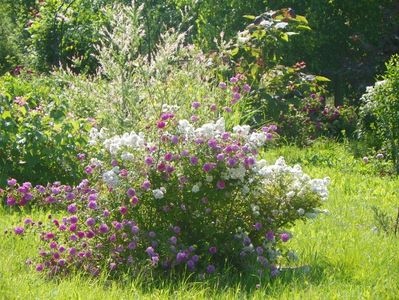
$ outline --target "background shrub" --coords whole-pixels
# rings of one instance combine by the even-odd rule
[[[8,74],[0,78],[0,129],[2,133],[0,137],[0,181],[3,186],[8,177],[14,177],[20,180],[28,180],[34,183],[45,183],[50,181],[61,180],[65,182],[76,182],[82,174],[77,161],[76,156],[81,148],[87,143],[90,126],[88,122],[77,118],[69,112],[68,105],[60,101],[57,96],[59,89],[51,80],[26,74],[16,77]]]

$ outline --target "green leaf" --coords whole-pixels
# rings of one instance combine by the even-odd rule
[[[11,114],[10,111],[7,110],[3,112],[2,117],[4,119],[11,118]]]
[[[255,16],[249,15],[244,15],[243,17],[250,20],[254,20],[257,18]]]
[[[326,82],[330,82],[331,80],[326,77],[322,76],[316,76],[315,79],[317,81]]]

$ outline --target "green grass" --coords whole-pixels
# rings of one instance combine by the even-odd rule
[[[399,238],[375,233],[372,229],[375,224],[371,207],[375,205],[395,215],[395,208],[399,206],[399,178],[382,177],[376,170],[374,165],[366,165],[360,160],[354,158],[342,145],[321,142],[310,148],[302,150],[294,147],[285,147],[273,150],[266,154],[266,158],[273,160],[282,154],[290,164],[300,163],[312,177],[322,177],[327,176],[331,177],[330,196],[323,208],[330,212],[306,223],[300,223],[292,229],[295,238],[289,242],[292,249],[296,249],[300,258],[299,265],[310,266],[307,272],[299,270],[287,272],[272,283],[262,283],[259,289],[255,289],[256,278],[242,278],[237,274],[229,272],[206,282],[197,282],[186,280],[155,282],[146,282],[136,278],[126,278],[114,281],[103,278],[93,280],[78,274],[57,280],[47,278],[30,270],[24,263],[27,258],[36,255],[38,241],[33,236],[18,237],[1,233],[0,242],[0,299],[163,299],[167,298],[180,299],[246,299],[384,299],[397,299],[399,292]],[[11,228],[23,219],[25,215],[0,208],[0,229]],[[46,212],[33,212],[35,218],[46,218]]]

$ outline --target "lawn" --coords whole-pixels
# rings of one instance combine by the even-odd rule
[[[269,283],[259,282],[257,278],[243,278],[228,271],[204,282],[187,279],[150,282],[128,277],[116,280],[110,280],[105,278],[89,279],[80,273],[64,278],[51,279],[33,271],[24,263],[28,258],[36,256],[38,240],[30,235],[22,237],[1,233],[0,248],[0,299],[163,299],[167,298],[182,299],[200,299],[204,298],[221,299],[268,299],[396,299],[399,292],[399,243],[395,236],[386,236],[372,229],[376,224],[371,207],[375,205],[395,215],[395,209],[398,205],[399,179],[381,176],[361,160],[353,158],[352,154],[343,145],[319,142],[312,147],[304,149],[288,146],[271,150],[264,155],[271,160],[283,155],[289,164],[300,163],[308,174],[314,177],[331,177],[330,195],[323,207],[328,213],[306,223],[298,223],[292,230],[294,237],[290,242],[290,248],[297,250],[299,261],[296,267]],[[2,206],[0,210],[0,227],[2,231],[13,227],[26,217],[26,213],[13,212]],[[46,219],[50,211],[33,211],[28,213],[35,219]]]

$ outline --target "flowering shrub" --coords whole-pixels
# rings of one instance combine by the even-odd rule
[[[77,118],[69,112],[66,103],[61,101],[54,95],[57,90],[54,83],[50,84],[46,78],[32,76],[24,73],[17,77],[6,74],[0,78],[0,186],[4,186],[7,177],[14,177],[35,182],[46,182],[58,179],[68,183],[78,182],[81,172],[80,167],[75,158],[79,151],[85,147],[88,140],[88,135],[91,125],[85,120]]]
[[[365,94],[361,98],[362,105],[359,112],[360,117],[358,125],[359,133],[360,137],[367,142],[369,146],[377,150],[384,149],[392,160],[395,166],[396,171],[399,175],[399,127],[398,123],[399,113],[399,99],[398,95],[399,87],[399,55],[394,55],[386,64],[387,69],[381,80],[376,82],[374,86],[368,87]]]
[[[326,104],[325,97],[311,94],[307,97],[303,98],[298,105],[290,104],[288,107],[288,112],[284,114],[280,113],[279,127],[281,131],[288,140],[293,140],[299,144],[306,144],[320,136],[333,137],[342,137],[343,133],[346,136],[352,136],[355,130],[357,116],[353,107],[349,106],[336,106]]]
[[[198,272],[202,277],[207,273],[214,273],[226,264],[232,265],[239,270],[255,270],[275,277],[279,271],[278,266],[284,257],[291,259],[295,256],[283,246],[293,236],[284,229],[298,220],[316,216],[322,201],[326,199],[328,179],[312,179],[304,173],[299,166],[288,167],[282,158],[272,165],[259,158],[259,150],[272,139],[277,126],[271,125],[253,133],[247,125],[235,126],[232,131],[226,131],[224,118],[198,126],[185,119],[178,120],[170,107],[165,107],[158,121],[149,128],[146,134],[132,132],[118,136],[106,137],[104,131],[92,133],[92,144],[102,143],[104,150],[101,157],[92,159],[78,156],[87,165],[85,170],[89,177],[75,187],[63,186],[57,183],[47,188],[40,186],[34,188],[28,183],[19,184],[13,179],[8,180],[7,205],[23,205],[38,198],[43,203],[56,203],[65,209],[65,216],[51,222],[41,234],[42,243],[36,269],[54,274],[67,272],[78,267],[94,275],[102,271],[119,272],[149,269]],[[32,220],[28,219],[23,227],[16,228],[14,233],[19,235],[34,227]],[[200,103],[192,103],[194,109],[200,109]]]

